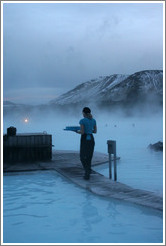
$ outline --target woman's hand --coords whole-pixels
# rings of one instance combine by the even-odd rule
[[[94,128],[93,133],[97,133],[97,126],[95,124]]]

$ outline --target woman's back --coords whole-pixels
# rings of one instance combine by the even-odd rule
[[[95,126],[96,126],[96,120],[92,118],[88,118],[84,117],[86,118],[81,119],[79,123],[79,124],[84,126],[84,133],[87,134],[92,134]]]

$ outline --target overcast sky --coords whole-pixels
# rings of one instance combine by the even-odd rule
[[[71,89],[81,83],[104,75],[119,74],[131,74],[142,70],[151,69],[163,69],[163,7],[162,3],[143,2],[135,3],[76,3],[32,3],[3,3],[3,38],[4,78],[3,82],[4,92],[4,100],[9,100],[14,102],[31,103],[37,103],[46,102]]]

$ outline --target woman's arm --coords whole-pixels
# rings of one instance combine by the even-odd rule
[[[77,131],[78,134],[82,134],[83,136],[84,132],[84,125],[80,125],[81,129]]]

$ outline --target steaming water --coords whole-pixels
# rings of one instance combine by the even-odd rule
[[[120,158],[120,161],[117,161],[118,181],[125,183],[133,187],[147,190],[154,191],[162,195],[163,180],[163,156],[162,152],[155,152],[146,147],[151,143],[155,143],[162,140],[162,120],[158,118],[150,118],[147,123],[147,119],[142,119],[141,121],[137,119],[128,119],[118,122],[113,128],[111,125],[105,126],[105,131],[99,133],[96,140],[99,141],[102,139],[102,134],[104,139],[107,139],[107,135],[111,139],[116,140],[117,150],[117,154]],[[104,165],[95,169],[100,172],[106,176],[108,176],[108,164]],[[98,150],[100,149],[100,146],[97,146]],[[111,128],[107,130],[106,128]],[[104,140],[103,143],[104,146]]]
[[[144,189],[156,192],[162,194],[163,180],[163,156],[162,152],[155,152],[148,149],[148,145],[151,143],[153,144],[159,141],[163,141],[163,133],[162,116],[161,114],[139,118],[131,117],[126,118],[115,115],[110,115],[101,115],[96,117],[98,129],[98,132],[95,136],[95,151],[107,153],[107,140],[116,140],[117,150],[117,156],[121,157],[117,163],[118,181],[132,186],[132,187]],[[73,132],[68,132],[63,130],[66,126],[73,125],[78,125],[79,117],[72,117],[67,115],[65,118],[55,113],[55,115],[41,116],[37,115],[29,117],[28,116],[29,122],[24,124],[24,117],[20,118],[6,119],[4,122],[4,133],[7,127],[13,125],[17,127],[17,132],[41,132],[46,131],[53,136],[54,149],[59,150],[79,150],[80,140],[80,135]],[[94,169],[108,177],[108,163]]]
[[[8,174],[4,176],[4,242],[9,243],[126,243],[157,243],[162,242],[162,214],[153,210],[116,201],[98,197],[89,192],[82,189],[69,182],[55,172],[48,171],[40,172]]]
[[[66,180],[55,172],[35,172],[31,173],[24,173],[13,175],[8,174],[4,176],[4,242],[14,242],[63,243],[67,242],[76,243],[105,243],[128,242],[157,243],[162,242],[162,214],[158,212],[140,207],[127,204],[114,200],[109,200],[98,197],[77,187]],[[95,137],[96,143],[95,150],[100,152],[107,153],[107,140],[116,140],[117,144],[117,155],[121,158],[117,163],[118,177],[118,181],[132,186],[133,187],[153,191],[162,195],[163,179],[163,157],[161,152],[155,152],[151,151],[146,147],[151,143],[162,141],[162,117],[159,115],[154,117],[136,118],[123,118],[107,116],[101,116],[96,118],[98,126],[98,132]],[[53,135],[53,142],[55,149],[74,150],[79,150],[80,135],[72,132],[63,131],[64,127],[70,125],[78,125],[79,118],[74,118],[63,119],[56,115],[53,117],[46,117],[42,120],[41,117],[30,118],[28,124],[23,123],[22,119],[4,120],[4,125],[7,129],[11,124],[17,127],[17,132],[33,132],[46,131]],[[94,168],[108,177],[108,163],[105,164]]]

